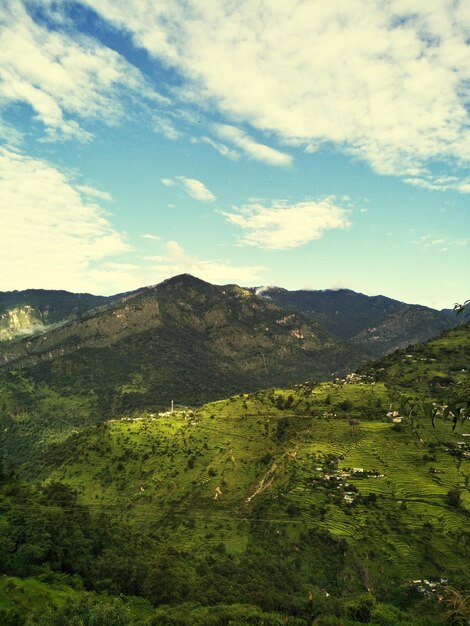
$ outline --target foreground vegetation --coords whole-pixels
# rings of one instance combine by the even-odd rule
[[[194,409],[164,414],[139,410],[101,423],[88,412],[89,397],[71,397],[75,414],[81,409],[83,419],[61,423],[49,390],[31,412],[11,410],[30,381],[20,372],[4,380],[1,430],[5,461],[0,492],[0,624],[209,624],[380,625],[466,623],[469,617],[465,589],[470,588],[470,441],[464,435],[470,431],[462,410],[454,432],[443,408],[465,397],[469,376],[464,366],[470,347],[470,333],[467,325],[427,344],[398,353],[346,380],[238,395]],[[433,401],[438,409],[433,427],[428,408]],[[24,433],[28,433],[28,460],[24,452]],[[393,422],[393,410],[404,417]]]

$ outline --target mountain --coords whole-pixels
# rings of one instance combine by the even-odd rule
[[[31,335],[43,332],[47,329],[77,318],[85,312],[96,307],[106,304],[110,299],[103,296],[97,296],[86,293],[73,293],[61,290],[28,289],[23,291],[0,292],[0,341],[10,340],[18,336]]]
[[[208,626],[218,624],[353,626],[439,626],[452,611],[468,606],[464,590],[470,586],[470,513],[468,420],[459,422],[454,432],[441,411],[434,428],[425,408],[434,401],[440,407],[465,394],[470,374],[462,361],[470,351],[470,325],[462,325],[422,345],[390,355],[341,380],[243,393],[196,408],[159,414],[145,410],[66,432],[67,425],[58,423],[55,441],[40,439],[30,459],[16,466],[16,477],[0,479],[0,623],[48,626],[80,618],[84,624]],[[212,287],[182,276],[157,288],[172,305],[168,313],[178,313],[173,296],[191,289],[201,313],[208,298],[217,296]],[[1,421],[10,409],[0,409],[0,432],[39,418],[34,408]],[[252,309],[257,300],[223,287],[231,295],[225,305]],[[401,411],[401,423],[394,423],[386,413]],[[6,400],[6,389],[0,387],[0,401]],[[465,623],[457,613],[453,623]]]
[[[384,296],[369,296],[346,289],[330,290],[305,290],[291,291],[276,287],[254,288],[253,291],[283,307],[303,313],[321,324],[333,335],[343,340],[359,344],[371,354],[377,356],[411,344],[423,342],[456,325],[456,318],[447,314],[424,306],[407,304]]]
[[[343,373],[364,361],[366,357],[360,347],[347,344],[335,338],[314,321],[299,313],[285,311],[273,302],[234,285],[215,286],[188,275],[180,275],[155,286],[142,289],[123,296],[104,307],[83,313],[79,319],[49,330],[38,336],[0,345],[0,359],[5,369],[19,369],[37,383],[48,385],[59,393],[94,395],[98,412],[107,415],[149,406],[158,408],[169,404],[171,400],[184,404],[195,404],[241,391],[308,380],[319,380]]]

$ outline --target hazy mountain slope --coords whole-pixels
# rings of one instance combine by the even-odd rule
[[[239,391],[308,380],[320,380],[349,370],[366,359],[359,347],[349,346],[335,339],[317,323],[298,313],[287,313],[272,302],[233,285],[218,287],[187,275],[183,275],[123,297],[105,309],[83,315],[80,320],[67,324],[36,337],[0,347],[0,357],[6,367],[22,368],[26,376],[49,385],[60,393],[77,394],[95,393],[100,411],[106,414],[147,406],[163,406],[173,399],[178,402],[193,404]]]
[[[397,348],[424,341],[438,335],[455,324],[455,320],[441,312],[424,306],[407,304],[382,296],[367,296],[347,289],[316,291],[303,290],[291,291],[274,287],[254,290],[281,306],[302,312],[320,323],[336,337],[359,344],[374,355],[386,354]]]
[[[9,340],[15,337],[43,332],[49,327],[78,317],[86,311],[107,303],[110,299],[103,296],[97,296],[86,293],[73,293],[61,290],[28,289],[23,291],[0,292],[0,341]]]

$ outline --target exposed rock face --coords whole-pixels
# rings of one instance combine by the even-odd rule
[[[0,292],[0,341],[7,341],[19,336],[40,334],[48,329],[77,318],[85,312],[109,302],[110,298],[88,294],[77,294],[65,291],[31,289],[22,291]]]

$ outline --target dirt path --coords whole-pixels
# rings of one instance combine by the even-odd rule
[[[270,487],[275,477],[277,471],[280,467],[283,461],[287,456],[293,459],[295,459],[298,450],[289,450],[284,453],[277,462],[274,462],[270,469],[266,473],[261,480],[252,495],[247,498],[245,502],[248,504],[258,495],[260,494]]]

